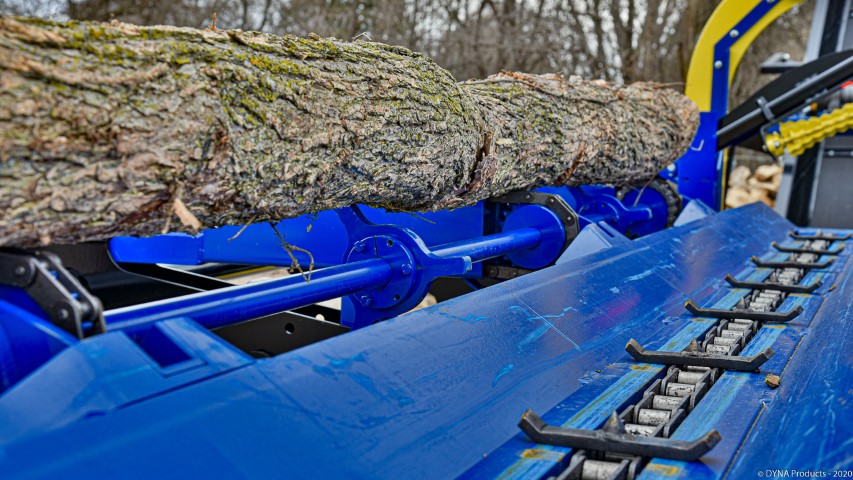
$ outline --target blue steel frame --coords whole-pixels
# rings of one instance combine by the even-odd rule
[[[752,280],[768,274],[747,261],[750,255],[763,255],[772,240],[781,241],[793,226],[760,204],[692,221],[688,224],[590,254],[500,285],[268,359],[256,360],[238,351],[181,312],[140,329],[113,330],[72,345],[0,396],[0,464],[5,478],[257,478],[286,476],[290,478],[540,478],[536,472],[551,474],[567,459],[565,450],[536,445],[517,430],[516,422],[526,407],[545,413],[545,420],[596,427],[634,392],[659,376],[660,367],[634,364],[622,349],[631,336],[650,348],[680,349],[714,323],[686,315],[681,302],[688,297],[708,306],[729,307],[744,291],[724,286],[725,273]],[[755,339],[757,349],[771,344],[778,354],[758,373],[727,373],[700,405],[708,410],[683,426],[685,437],[713,425],[724,438],[708,458],[689,464],[654,460],[641,478],[723,478],[746,478],[765,468],[850,469],[849,440],[853,434],[853,402],[840,401],[851,383],[853,267],[849,249],[829,270],[814,273],[806,282],[819,278],[825,283],[814,295],[793,295],[781,308],[803,305],[803,318],[781,329],[766,325]],[[773,391],[763,384],[766,373],[781,374],[783,386]]]

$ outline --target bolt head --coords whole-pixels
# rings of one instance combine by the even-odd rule
[[[721,69],[723,65],[723,64],[720,60],[714,62],[714,68],[717,69]]]
[[[23,276],[27,273],[27,269],[25,265],[19,265],[14,268],[14,272],[13,272],[15,276]]]
[[[739,34],[738,30],[732,30],[729,32],[729,36],[732,38],[736,38],[740,35]]]
[[[412,268],[410,264],[406,263],[401,266],[401,273],[405,275],[407,275],[411,274],[412,270]]]
[[[359,299],[362,305],[365,306],[369,306],[372,302],[372,298],[368,295],[362,295]]]
[[[57,310],[57,315],[60,320],[66,320],[70,317],[70,313],[67,308],[64,308],[64,307]]]

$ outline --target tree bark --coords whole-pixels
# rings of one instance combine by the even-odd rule
[[[685,152],[698,126],[696,106],[681,94],[655,84],[616,85],[544,75],[502,73],[483,80],[459,83],[429,59],[403,48],[367,42],[271,35],[248,32],[136,26],[118,23],[54,23],[31,19],[0,17],[0,245],[30,246],[102,239],[121,234],[140,235],[279,219],[359,203],[400,211],[420,211],[461,207],[494,195],[546,185],[641,184]]]

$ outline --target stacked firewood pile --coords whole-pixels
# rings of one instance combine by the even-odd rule
[[[769,206],[774,206],[782,175],[782,167],[777,164],[766,164],[756,167],[754,171],[746,166],[739,166],[733,169],[729,177],[728,191],[726,197],[726,205],[729,209],[761,201]]]

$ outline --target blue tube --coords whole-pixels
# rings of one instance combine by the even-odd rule
[[[542,234],[539,229],[529,227],[495,234],[476,239],[456,242],[439,246],[432,252],[441,257],[469,256],[473,262],[478,262],[501,256],[512,252],[534,248],[542,242]]]
[[[385,259],[375,258],[321,269],[314,272],[309,284],[300,276],[294,276],[283,279],[224,288],[105,312],[105,320],[109,330],[123,330],[143,327],[157,321],[177,317],[188,317],[207,328],[212,329],[241,322],[361,291],[380,288],[389,282],[393,273],[392,267]],[[448,244],[437,248],[434,253],[441,257],[468,256],[474,262],[481,261],[514,252],[534,248],[541,243],[543,234],[537,228],[522,228],[480,238]]]
[[[108,330],[121,330],[144,326],[160,320],[179,317],[188,317],[207,328],[211,329],[233,324],[365,290],[379,288],[388,282],[392,275],[392,267],[387,261],[377,258],[321,269],[313,272],[310,284],[299,275],[278,280],[231,287],[104,312]]]

